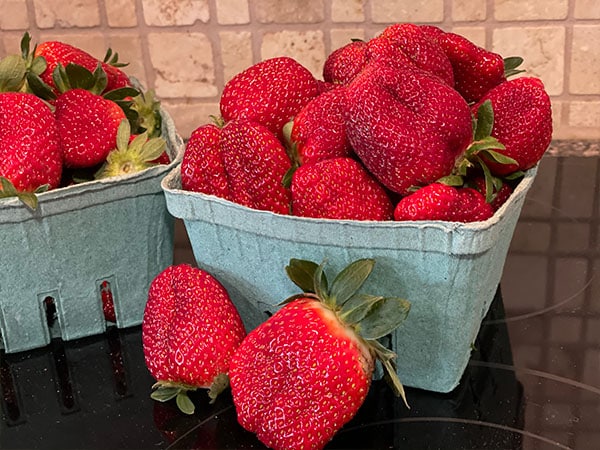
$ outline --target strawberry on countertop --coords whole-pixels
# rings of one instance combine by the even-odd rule
[[[250,332],[234,353],[230,366],[231,387],[239,423],[246,429],[255,433],[264,444],[273,449],[322,449],[343,425],[352,419],[364,401],[370,386],[376,359],[380,359],[397,395],[405,395],[391,362],[394,355],[376,340],[395,329],[406,318],[411,304],[404,300],[357,293],[374,266],[374,260],[361,259],[345,268],[329,286],[321,267],[309,261],[291,260],[286,269],[291,278],[305,293],[290,297],[284,306],[265,322]]]

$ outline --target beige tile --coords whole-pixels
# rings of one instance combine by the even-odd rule
[[[361,22],[365,20],[364,6],[362,0],[331,0],[331,18],[333,22]]]
[[[0,11],[3,11],[0,15],[0,30],[25,30],[29,28],[29,18],[26,0],[0,0]]]
[[[345,28],[341,29],[332,29],[330,32],[331,52],[350,43],[354,39],[360,39],[365,40],[365,34],[364,29],[352,29]]]
[[[262,0],[252,3],[257,20],[262,23],[315,23],[323,21],[325,17],[324,8],[324,0],[305,0],[301,1],[293,0]]]
[[[248,0],[216,0],[217,23],[226,25],[231,24],[246,24],[250,22]]]
[[[210,116],[220,116],[219,104],[213,101],[209,102],[201,102],[188,99],[176,99],[174,100],[164,100],[160,103],[169,113],[173,118],[177,131],[183,139],[188,139],[193,131],[201,125],[211,122]]]
[[[569,126],[578,127],[600,128],[600,101],[588,100],[590,101],[571,101],[569,104],[569,109],[568,122]]]
[[[455,21],[474,21],[483,20],[486,18],[487,10],[487,3],[479,0],[452,0],[452,19]]]
[[[371,5],[371,14],[373,22],[378,23],[409,22],[441,22],[444,18],[444,0],[402,0],[391,2],[388,0],[372,0]]]
[[[208,22],[209,18],[209,11],[208,0],[142,0],[143,13],[146,24],[153,26],[171,26],[192,25],[197,21],[204,22]]]
[[[141,38],[136,34],[123,34],[113,33],[108,36],[108,45],[113,51],[118,53],[120,62],[129,64],[121,69],[126,73],[136,78],[142,85],[145,91],[148,86],[146,75],[146,69],[144,64]]]
[[[137,25],[136,4],[136,0],[113,0],[104,2],[107,18],[108,25],[111,27],[134,27]]]
[[[58,27],[64,28],[81,27],[94,27],[100,25],[100,14],[97,0],[80,0],[76,2],[67,2],[60,0],[33,0],[36,22],[37,26],[44,29]]]
[[[250,32],[220,32],[221,52],[221,58],[223,66],[223,74],[225,83],[238,73],[249,67],[253,63],[252,48],[252,36]]]
[[[600,19],[600,2],[597,0],[575,0],[574,13],[574,17],[577,19]]]
[[[263,36],[261,47],[261,59],[265,59],[285,55],[293,58],[312,72],[317,77],[321,77],[322,67],[325,57],[325,49],[323,36],[323,32],[319,30],[295,31],[288,30],[279,32],[267,33]]]
[[[485,27],[468,27],[463,26],[452,28],[452,32],[463,36],[482,48],[486,48],[486,31]]]
[[[504,21],[517,21],[530,20],[553,19],[566,19],[568,12],[568,0],[494,0],[494,16],[497,20]]]
[[[526,70],[525,76],[533,76],[541,78],[544,83],[546,91],[551,95],[560,95],[563,91],[565,31],[564,26],[522,26],[518,27],[497,28],[493,31],[492,50],[505,57],[514,56],[520,56],[524,58],[522,68]]]
[[[569,91],[575,94],[600,94],[600,60],[600,25],[575,25],[573,28],[573,38],[571,52],[571,65]]]
[[[167,32],[148,34],[148,42],[151,61],[155,75],[154,86],[158,98],[173,98],[186,97],[199,98],[216,96],[218,92],[215,83],[215,78],[212,45],[207,36],[203,33]]]

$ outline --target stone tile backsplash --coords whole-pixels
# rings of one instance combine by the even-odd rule
[[[120,60],[131,63],[126,70],[148,88],[152,88],[172,115],[182,136],[188,137],[195,128],[209,121],[209,115],[218,113],[219,96],[224,84],[239,71],[260,60],[281,55],[294,57],[320,78],[325,55],[355,38],[368,39],[390,24],[400,22],[428,23],[464,35],[478,44],[506,56],[519,55],[525,58],[524,66],[529,74],[542,78],[553,101],[556,139],[600,139],[600,0],[246,0],[80,0],[73,2],[58,0],[0,0],[0,56],[19,51],[19,41],[24,31],[29,30],[36,42],[52,39],[61,40],[78,46],[101,58],[108,46],[119,52]]]

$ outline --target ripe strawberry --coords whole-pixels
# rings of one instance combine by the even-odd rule
[[[222,128],[220,140],[220,147],[226,172],[231,200],[251,208],[270,211],[282,214],[289,214],[291,195],[290,190],[285,187],[282,182],[285,175],[291,168],[291,161],[284,147],[274,134],[266,127],[258,123],[246,120],[232,120]]]
[[[55,116],[58,124],[58,128],[65,166],[73,168],[82,168],[94,166],[104,161],[110,151],[116,147],[117,130],[122,120],[127,118],[118,104],[101,96],[86,90],[77,88],[69,90],[58,97],[55,104]]]
[[[114,304],[114,300],[110,286],[110,283],[104,279],[100,286],[101,299],[104,316],[107,321],[116,323],[116,317]]]
[[[346,131],[353,149],[369,171],[387,188],[402,195],[407,194],[411,186],[423,186],[451,173],[457,158],[466,148],[472,140],[472,127],[471,114],[468,104],[457,92],[434,76],[415,68],[393,68],[381,63],[371,62],[346,88]]]
[[[345,96],[344,87],[340,86],[324,93],[313,99],[297,114],[293,121],[293,126],[291,132],[291,140],[295,145],[297,162],[303,164],[320,161],[327,158],[347,156],[352,152],[345,130]]]
[[[514,189],[508,184],[498,178],[494,178],[499,187],[492,183],[491,185],[493,190],[490,203],[494,211],[496,211],[508,200]],[[476,176],[471,182],[474,188],[480,192],[485,198],[487,191],[485,179],[483,176]]]
[[[235,119],[245,119],[257,122],[265,126],[273,133],[281,138],[283,126],[293,118],[309,101],[320,93],[319,83],[312,75],[309,70],[293,59],[288,57],[277,57],[262,61],[237,74],[224,87],[220,101],[220,109],[222,117],[226,122]]]
[[[466,38],[454,33],[447,33],[434,26],[422,26],[430,36],[434,38],[443,50],[450,61],[454,75],[454,87],[465,99],[469,103],[476,102],[480,99],[490,90],[506,80],[504,62],[502,56],[478,46]]]
[[[152,397],[162,402],[175,398],[180,409],[187,414],[193,413],[194,406],[187,396],[186,391],[198,388],[209,388],[209,398],[214,399],[228,384],[227,375],[231,356],[246,334],[243,323],[227,292],[220,282],[207,272],[184,264],[169,267],[155,277],[150,287],[142,324],[142,341],[146,364],[151,374],[157,381]]]
[[[99,60],[88,53],[76,47],[66,43],[58,41],[46,41],[37,45],[34,55],[43,57],[46,61],[47,66],[46,69],[40,76],[44,82],[56,90],[56,88],[53,77],[53,73],[55,69],[59,64],[65,67],[70,63],[76,64],[81,66],[94,73],[99,63],[106,74],[107,78],[106,92],[123,87],[130,86],[131,82],[126,74],[116,67],[112,65]]]
[[[381,359],[384,368],[392,380],[396,395],[403,395],[403,389],[390,362],[394,355],[376,340],[395,329],[407,316],[410,305],[405,300],[355,294],[372,270],[374,261],[365,259],[356,261],[339,274],[328,290],[322,267],[308,261],[292,260],[286,269],[292,279],[306,293],[291,297],[283,307],[265,322],[250,332],[235,352],[230,365],[231,389],[239,423],[246,429],[255,433],[264,444],[273,449],[319,449],[324,447],[341,427],[353,417],[362,404],[370,387],[375,359]],[[382,325],[380,318],[386,316],[389,320],[388,325],[376,330],[375,323]]]
[[[364,168],[359,162],[347,157],[338,157],[300,166],[294,173],[291,186],[292,194],[292,214],[299,216],[335,219],[366,220],[391,220],[393,211],[393,206],[385,190]]]
[[[390,25],[378,36],[370,40],[367,45],[366,56],[368,61],[376,60],[385,62],[395,67],[406,67],[415,66],[438,77],[450,87],[454,87],[454,76],[451,63],[439,44],[430,38],[419,26],[408,23]]]
[[[366,64],[366,54],[367,42],[360,40],[353,40],[353,41],[333,51],[326,59],[323,68],[323,77],[324,81],[337,84],[347,84],[363,69]]]
[[[46,185],[50,188],[57,188],[60,184],[62,169],[62,155],[59,143],[59,134],[56,121],[48,105],[34,95],[27,93],[6,92],[0,94],[0,176],[9,180],[17,191],[33,192],[42,185]]]
[[[494,211],[491,205],[486,202],[484,195],[472,188],[457,188],[440,183],[432,183],[401,199],[394,210],[394,219],[398,221],[436,220],[458,222],[467,222],[482,221],[491,217]]]
[[[550,99],[540,79],[531,77],[522,77],[509,80],[497,86],[490,91],[476,104],[471,108],[475,114],[482,102],[490,100],[492,104],[494,119],[491,135],[506,147],[498,152],[515,160],[518,164],[498,164],[488,159],[488,166],[494,175],[506,175],[519,170],[526,170],[534,166],[541,158],[549,146],[552,136],[552,113]]]
[[[217,196],[228,200],[232,200],[229,188],[226,171],[220,147],[221,128],[211,124],[204,124],[193,131],[186,145],[181,165],[181,183],[183,189]]]

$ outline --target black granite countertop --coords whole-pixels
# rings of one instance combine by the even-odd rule
[[[491,307],[482,324],[472,357],[459,386],[448,395],[407,388],[411,410],[406,409],[383,382],[375,381],[367,399],[357,416],[335,436],[327,448],[484,449],[600,449],[600,142],[556,141],[541,163],[536,180],[527,197],[505,265],[503,277]],[[204,391],[192,394],[197,405],[195,416],[180,415],[173,404],[159,404],[148,398],[153,381],[144,366],[139,326],[124,330],[110,329],[105,335],[69,342],[53,341],[48,348],[0,357],[0,383],[3,394],[0,427],[0,449],[68,449],[263,448],[253,435],[244,431],[237,423],[231,397],[226,393],[210,406]],[[192,257],[182,224],[178,223],[175,262],[189,262]]]

